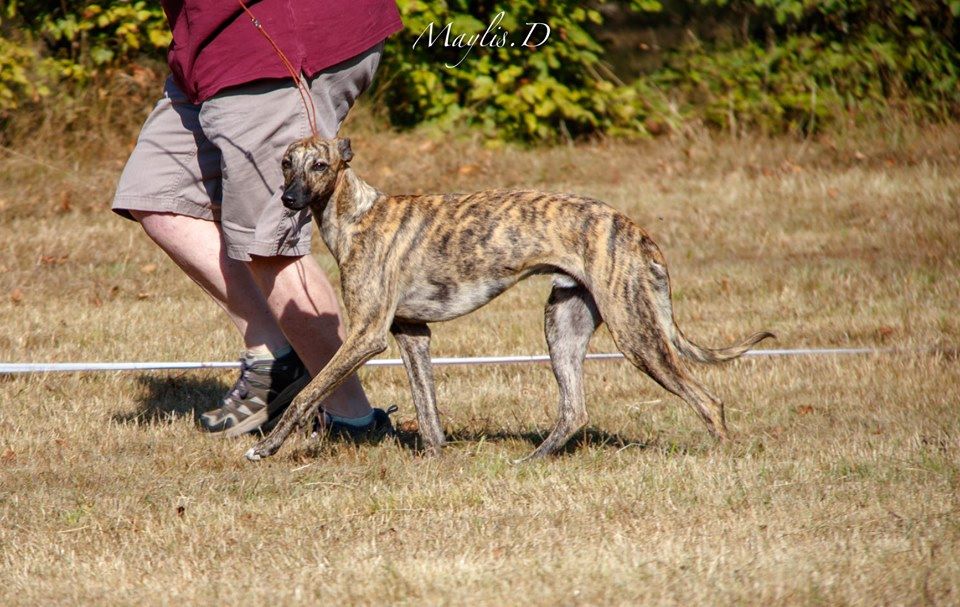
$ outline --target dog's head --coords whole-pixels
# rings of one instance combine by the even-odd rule
[[[338,176],[348,165],[353,156],[349,138],[324,139],[312,137],[295,142],[289,146],[283,157],[282,164],[284,187],[281,200],[285,207],[292,210],[300,210],[310,206],[325,205],[334,191]]]

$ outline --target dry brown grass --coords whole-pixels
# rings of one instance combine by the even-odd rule
[[[675,604],[956,604],[960,599],[960,384],[956,360],[942,353],[860,357],[750,360],[694,372],[726,400],[737,443],[716,449],[693,413],[624,363],[592,364],[587,370],[590,429],[560,458],[518,467],[508,461],[530,451],[552,422],[555,387],[548,367],[457,368],[438,371],[438,398],[453,442],[440,459],[423,459],[402,445],[355,446],[297,440],[272,460],[254,466],[241,459],[253,439],[219,443],[196,431],[194,416],[212,405],[231,377],[220,373],[71,375],[0,378],[0,604],[280,603]],[[776,331],[779,347],[865,345],[915,347],[960,345],[960,173],[960,128],[902,129],[815,142],[711,140],[707,137],[632,145],[604,144],[544,150],[489,150],[469,139],[446,143],[415,135],[378,134],[357,124],[354,144],[361,173],[386,190],[449,190],[520,184],[600,196],[650,229],[671,263],[679,324],[695,341],[716,345],[761,328]],[[22,361],[224,359],[240,345],[220,312],[137,231],[105,210],[132,132],[103,135],[96,154],[75,145],[56,149],[41,137],[0,155],[0,359]],[[435,328],[435,355],[541,353],[544,280],[523,284],[476,315]],[[377,404],[400,403],[400,421],[414,418],[402,370],[364,371],[363,380]],[[601,334],[592,349],[611,348]]]

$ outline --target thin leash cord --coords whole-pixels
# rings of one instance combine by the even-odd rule
[[[243,0],[236,0],[245,13],[249,16],[254,27],[261,33],[271,46],[290,75],[299,93],[306,112],[307,121],[313,136],[318,138],[318,132],[316,120],[316,111],[309,92],[297,71],[289,60],[273,39],[265,29],[260,21],[252,11],[246,5]]]

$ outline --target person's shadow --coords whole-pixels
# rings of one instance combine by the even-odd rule
[[[177,420],[186,417],[197,420],[202,413],[216,406],[229,386],[212,377],[154,375],[150,374],[141,374],[136,379],[145,392],[137,398],[137,410],[115,414],[113,420],[120,423],[131,423],[155,425],[172,423]]]

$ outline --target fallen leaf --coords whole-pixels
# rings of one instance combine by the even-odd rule
[[[802,167],[786,159],[781,165],[781,170],[786,173],[792,173],[796,174],[804,172],[803,171]]]
[[[856,160],[861,162],[866,160],[867,156],[860,151],[856,151],[854,155],[854,157]]]
[[[69,213],[72,209],[72,194],[70,190],[65,190],[61,192],[58,208],[59,212],[64,213]]]
[[[68,255],[57,256],[53,255],[41,255],[38,260],[38,265],[60,265],[64,263],[68,260]]]
[[[409,420],[398,424],[397,429],[402,432],[407,433],[417,433],[419,430],[418,422],[415,420]]]
[[[10,294],[10,298],[13,303],[18,304],[22,302],[23,298],[23,291],[19,288],[14,288]]]
[[[152,263],[148,263],[140,267],[140,271],[143,273],[148,274],[154,273],[157,269],[157,264]]]
[[[132,78],[136,84],[142,87],[145,87],[152,84],[156,79],[156,73],[152,70],[139,65],[132,68]]]
[[[137,299],[140,300],[145,300],[151,298],[152,296],[150,293],[146,292],[139,292],[137,295]]]
[[[466,164],[468,165],[463,165],[458,169],[459,175],[469,175],[477,171],[477,165]]]
[[[651,136],[657,137],[666,134],[668,130],[668,126],[666,124],[653,119],[647,119],[644,124],[646,130]]]
[[[796,411],[798,415],[806,415],[814,413],[814,407],[807,405],[802,406],[798,407]]]
[[[181,505],[176,506],[176,512],[178,517],[183,517],[185,512],[185,506]]]
[[[882,326],[877,329],[877,333],[880,338],[886,338],[892,335],[895,331],[894,327],[886,326]]]

